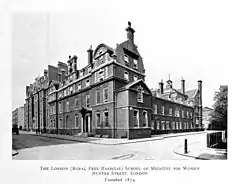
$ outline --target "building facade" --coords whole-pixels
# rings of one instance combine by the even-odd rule
[[[24,121],[25,123],[24,118],[25,116],[24,111],[24,107],[18,107],[20,108],[16,108],[12,113],[12,125],[13,125],[17,126],[20,130],[24,129]]]
[[[206,129],[208,129],[210,124],[211,124],[212,114],[214,110],[214,109],[208,107],[204,107],[203,110],[203,127]]]
[[[29,106],[26,99],[26,109],[28,108],[28,114],[33,113],[34,120],[40,123],[32,127],[41,127],[39,132],[56,133],[61,134],[93,136],[101,136],[113,138],[127,138],[132,139],[136,138],[149,137],[153,134],[158,134],[162,133],[199,130],[201,128],[202,114],[201,108],[202,90],[202,82],[198,81],[198,89],[185,92],[185,87],[183,84],[184,89],[179,90],[173,89],[171,80],[167,81],[166,89],[163,89],[163,82],[160,86],[160,89],[154,90],[150,90],[145,82],[145,70],[143,60],[134,42],[134,30],[129,22],[127,29],[127,41],[117,45],[115,49],[103,44],[98,45],[94,51],[91,46],[87,51],[88,55],[88,64],[82,68],[78,69],[78,60],[77,56],[69,56],[67,63],[63,68],[59,67],[54,73],[58,73],[58,78],[52,79],[47,79],[48,83],[47,87],[34,88],[36,89],[32,94],[32,106]],[[35,122],[29,122],[30,124]]]

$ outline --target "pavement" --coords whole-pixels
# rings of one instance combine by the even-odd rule
[[[81,142],[94,144],[109,145],[120,145],[125,144],[138,143],[143,142],[160,140],[168,138],[175,137],[190,135],[201,134],[205,134],[207,133],[203,131],[197,132],[191,132],[177,133],[173,133],[157,135],[152,135],[152,137],[150,138],[132,139],[133,140],[125,139],[121,139],[103,138],[88,137],[86,138],[78,136],[63,135],[57,134],[36,134],[35,132],[31,132],[21,131],[20,134],[28,134],[36,136],[40,136],[45,137],[59,139],[71,141]]]
[[[173,150],[173,152],[179,155],[183,156],[197,159],[202,160],[226,160],[227,158],[227,150],[225,149],[219,149],[211,148],[207,148],[205,143],[194,142],[189,144],[188,143],[187,153],[185,153],[184,146],[185,145],[180,145]]]

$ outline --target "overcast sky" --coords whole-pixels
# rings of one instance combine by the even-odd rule
[[[70,3],[66,6],[66,12],[58,9],[44,8],[44,5],[39,5],[40,9],[33,9],[29,11],[23,8],[20,12],[13,13],[11,19],[12,25],[12,109],[23,105],[25,101],[25,86],[33,82],[38,75],[42,76],[48,64],[56,66],[58,61],[66,62],[69,55],[75,54],[79,57],[78,70],[87,64],[87,49],[92,45],[94,49],[100,44],[104,43],[115,49],[116,43],[120,43],[126,40],[126,32],[127,22],[131,20],[132,26],[135,30],[135,42],[143,59],[146,71],[146,83],[150,88],[154,88],[158,86],[158,82],[162,79],[166,82],[170,73],[174,88],[180,88],[180,81],[182,76],[185,80],[186,86],[186,90],[197,88],[197,80],[203,80],[203,106],[212,106],[214,93],[222,84],[228,85],[229,80],[228,75],[230,65],[229,60],[231,55],[234,50],[229,46],[232,40],[231,33],[235,28],[236,24],[232,17],[234,17],[235,11],[230,11],[231,3],[227,5],[219,1],[201,1],[194,3],[191,1],[148,1],[135,3],[131,1],[123,1],[115,6],[109,1],[105,1],[100,4],[99,1],[94,4],[89,2],[76,6]],[[65,6],[60,0],[59,5]]]

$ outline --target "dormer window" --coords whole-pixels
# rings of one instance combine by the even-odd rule
[[[133,61],[134,63],[133,67],[136,69],[138,68],[138,62],[135,58]]]
[[[142,103],[143,101],[143,92],[142,88],[139,88],[137,91],[137,102],[138,102]]]
[[[128,56],[126,55],[124,55],[124,59],[125,63],[129,63]]]

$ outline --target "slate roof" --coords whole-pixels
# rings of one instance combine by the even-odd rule
[[[142,83],[144,86],[149,92],[151,95],[151,91],[142,79],[140,79],[135,81],[134,81],[127,84],[119,89],[118,91],[121,91],[129,89],[133,86],[138,83]]]
[[[195,94],[197,93],[198,89],[194,89],[192,90],[186,91],[185,93],[188,97],[189,98],[194,98]]]

